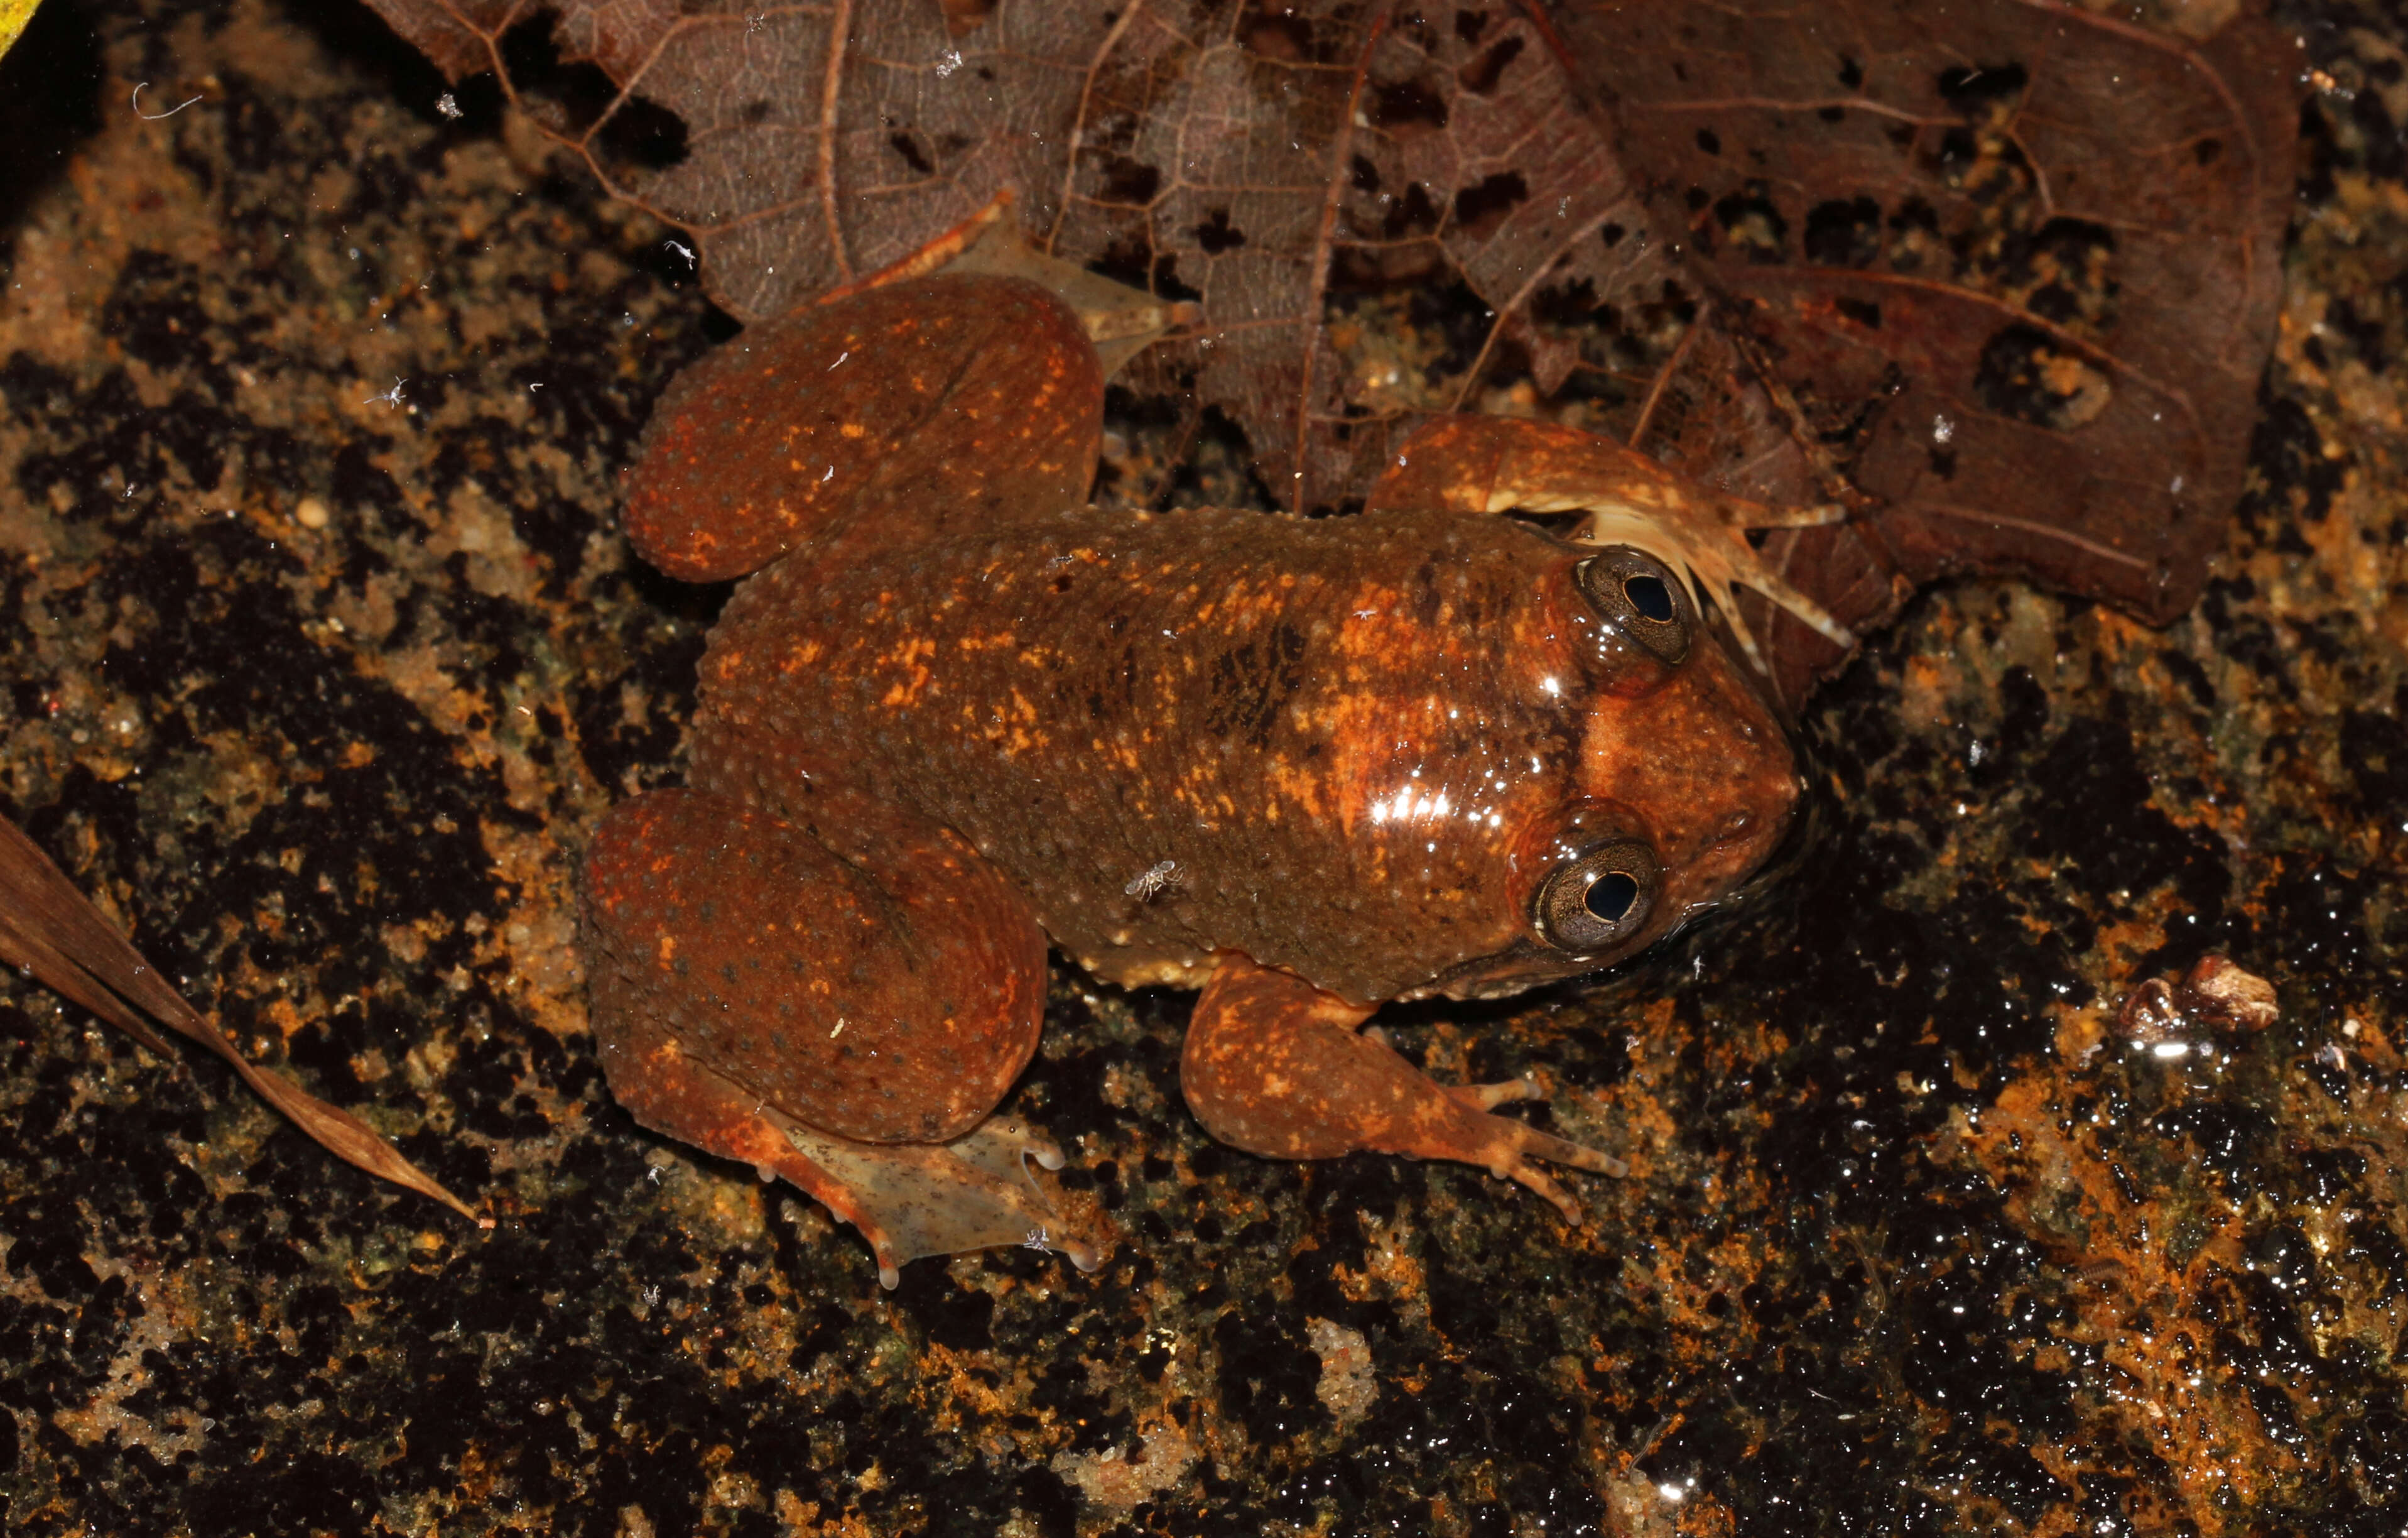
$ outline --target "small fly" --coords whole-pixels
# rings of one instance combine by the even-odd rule
[[[1164,892],[1183,884],[1185,876],[1175,860],[1163,859],[1128,881],[1124,887],[1125,894],[1143,902],[1149,902]]]

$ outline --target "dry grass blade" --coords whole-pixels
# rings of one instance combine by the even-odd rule
[[[361,1121],[250,1063],[178,994],[20,828],[0,818],[0,960],[27,971],[51,988],[164,1054],[166,1045],[140,1018],[147,1015],[225,1059],[251,1087],[329,1151],[374,1175],[430,1197],[474,1219],[478,1215]]]

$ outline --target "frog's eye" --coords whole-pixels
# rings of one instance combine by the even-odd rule
[[[1623,841],[1596,846],[1557,868],[1538,894],[1535,917],[1541,934],[1553,945],[1574,954],[1595,954],[1615,948],[1640,932],[1648,921],[1660,884],[1660,870],[1651,848],[1637,841]]]
[[[1574,579],[1581,592],[1610,632],[1632,642],[1656,663],[1667,668],[1677,666],[1688,653],[1694,629],[1694,615],[1684,585],[1666,564],[1631,546],[1615,546],[1603,549],[1574,568]]]

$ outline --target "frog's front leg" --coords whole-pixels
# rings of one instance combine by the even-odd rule
[[[899,1264],[917,1257],[1021,1243],[1062,1250],[1084,1270],[1101,1264],[1100,1244],[1072,1230],[1026,1174],[1025,1159],[1058,1170],[1061,1156],[1019,1124],[989,1115],[1033,1054],[1041,1023],[1047,944],[1024,898],[959,838],[902,812],[871,804],[848,808],[842,850],[733,796],[663,790],[622,805],[607,818],[587,856],[583,886],[595,1030],[614,1095],[646,1127],[797,1185],[868,1238],[885,1286],[896,1286]]]
[[[1579,1204],[1532,1161],[1619,1175],[1627,1167],[1612,1157],[1491,1113],[1498,1103],[1540,1097],[1526,1078],[1484,1085],[1443,1086],[1425,1076],[1376,1034],[1359,1028],[1372,1012],[1234,953],[1223,953],[1199,999],[1186,1035],[1181,1071],[1183,1094],[1197,1119],[1216,1139],[1266,1157],[1324,1159],[1355,1152],[1376,1152],[1467,1162],[1525,1186],[1555,1203],[1569,1223],[1581,1222]]]
[[[1570,537],[1582,544],[1635,546],[1682,573],[1694,600],[1711,597],[1720,605],[1741,647],[1762,671],[1765,662],[1729,595],[1733,586],[1751,588],[1845,651],[1856,646],[1852,633],[1764,562],[1747,538],[1747,530],[1813,526],[1844,521],[1846,510],[1833,505],[1785,510],[1711,490],[1609,438],[1559,424],[1494,416],[1452,415],[1434,417],[1412,435],[1367,499],[1370,509],[1444,509],[1467,512],[1582,513]]]

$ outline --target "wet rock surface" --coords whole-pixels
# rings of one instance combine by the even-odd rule
[[[198,1055],[167,1063],[27,985],[0,993],[0,1496],[14,1531],[230,1532],[2395,1532],[2408,1508],[2408,1218],[2401,869],[2408,845],[2408,498],[2399,356],[2408,340],[2408,95],[2398,21],[2338,7],[2293,14],[2315,81],[2284,331],[2253,450],[2256,476],[2204,601],[2165,631],[2028,589],[1976,585],[1928,595],[1812,709],[1815,835],[1754,906],[1601,983],[1487,1006],[1393,1011],[1399,1045],[1444,1077],[1541,1076],[1555,1096],[1539,1118],[1630,1160],[1627,1181],[1577,1178],[1586,1227],[1474,1171],[1370,1159],[1279,1167],[1208,1143],[1177,1096],[1182,994],[1112,992],[1058,967],[1041,1056],[1009,1104],[1076,1150],[1070,1179],[1120,1227],[1120,1252],[1092,1278],[1029,1251],[914,1264],[882,1295],[863,1245],[802,1199],[640,1132],[609,1100],[585,1030],[568,882],[574,850],[611,799],[675,776],[695,659],[720,598],[637,568],[614,527],[615,480],[668,375],[724,333],[664,229],[601,201],[470,90],[456,99],[358,11],[256,3],[104,15],[50,0],[5,77],[23,151],[1,179],[0,802],[240,1042],[367,1118],[497,1222],[488,1232],[326,1157]],[[2275,988],[2275,1021],[2134,990],[2214,952]]]

